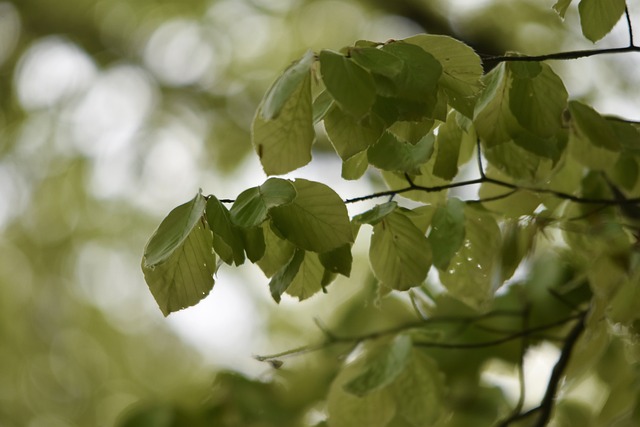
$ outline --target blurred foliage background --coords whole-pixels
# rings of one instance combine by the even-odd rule
[[[386,325],[408,316],[407,305],[392,299],[377,304],[364,254],[352,280],[332,285],[332,292],[299,304],[286,301],[276,308],[255,269],[221,270],[212,295],[202,305],[164,319],[147,289],[138,264],[146,240],[168,210],[192,197],[199,188],[222,197],[234,197],[241,190],[265,179],[251,149],[248,131],[255,108],[269,84],[285,66],[308,49],[339,48],[361,38],[381,41],[422,32],[453,35],[486,55],[512,50],[535,54],[590,47],[580,34],[576,10],[570,10],[564,24],[551,9],[553,1],[377,0],[18,0],[0,2],[0,427],[46,427],[133,425],[198,425],[216,419],[219,425],[281,425],[314,424],[322,408],[313,406],[323,397],[338,364],[339,348],[297,359],[276,371],[251,359],[251,354],[282,350],[312,341],[320,333],[313,325],[314,315],[346,332]],[[573,97],[588,98],[602,112],[640,118],[639,76],[630,58],[591,58],[590,73],[581,72],[580,63],[556,65]],[[379,184],[374,176],[364,187],[340,187],[338,163],[322,163],[302,171],[332,184],[343,197],[360,195]],[[626,29],[618,27],[601,45],[625,45]],[[315,144],[320,159],[327,142]],[[348,298],[358,292],[365,298]]]

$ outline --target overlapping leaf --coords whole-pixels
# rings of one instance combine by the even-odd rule
[[[421,284],[425,279],[431,265],[432,259],[431,248],[425,236],[408,217],[398,212],[392,212],[384,217],[381,221],[374,226],[369,253],[369,257],[373,271],[377,279],[390,288],[398,290],[406,290],[411,287]]]
[[[206,199],[199,193],[195,198],[171,211],[152,236],[146,246],[142,262],[142,268],[149,288],[164,315],[196,304],[208,294],[214,285],[213,274],[215,270],[216,259],[212,247],[212,234],[203,218]]]
[[[267,114],[268,120],[263,117],[264,103],[259,109],[254,118],[252,125],[252,141],[266,175],[275,175],[284,174],[307,164],[311,159],[311,147],[315,138],[315,132],[313,126],[313,112],[311,94],[311,80],[310,73],[303,74],[300,81],[298,81],[299,76],[296,72],[292,78],[292,82],[286,85],[284,83],[276,88],[268,106],[271,114]],[[292,89],[293,82],[298,85]],[[287,99],[283,95],[288,95]]]
[[[625,10],[626,4],[625,0],[581,0],[578,7],[580,15],[580,19],[583,35],[594,43],[599,40],[611,31],[615,25],[621,18]]]
[[[298,178],[293,184],[297,193],[296,198],[289,203],[272,208],[269,212],[272,224],[282,236],[300,248],[316,252],[328,252],[342,245],[353,242],[353,235],[346,207],[341,198],[330,188],[323,184]]]

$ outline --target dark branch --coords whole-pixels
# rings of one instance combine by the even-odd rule
[[[627,6],[625,4],[625,15],[627,23],[629,39],[629,46],[634,46],[634,42],[633,29],[629,11]]]
[[[501,423],[499,427],[506,427],[512,423],[529,417],[537,413],[539,414],[533,427],[542,427],[546,426],[551,417],[558,388],[568,365],[571,355],[579,339],[585,328],[585,321],[588,311],[582,311],[578,317],[576,323],[572,328],[564,340],[560,355],[552,370],[548,385],[540,404],[526,412],[515,414]]]
[[[584,50],[579,50],[553,53],[549,54],[532,56],[524,55],[517,56],[513,55],[491,56],[483,58],[483,62],[491,64],[505,62],[538,62],[550,60],[570,60],[594,56],[598,55],[634,52],[640,52],[640,48],[632,45],[624,47],[602,49]]]

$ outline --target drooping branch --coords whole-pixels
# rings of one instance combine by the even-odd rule
[[[513,415],[501,423],[499,427],[506,427],[515,422],[533,415],[538,414],[534,427],[542,427],[546,426],[550,419],[553,411],[556,395],[574,349],[585,328],[585,322],[588,310],[580,312],[576,322],[564,340],[560,355],[552,370],[545,393],[539,405],[525,412],[521,412]]]
[[[434,317],[367,334],[356,336],[340,336],[333,333],[325,334],[325,340],[318,344],[304,346],[273,354],[253,356],[259,361],[277,360],[286,357],[296,356],[320,350],[336,344],[351,344],[355,345],[363,342],[434,324],[451,324],[474,325],[478,322],[494,317],[508,316],[517,317],[523,316],[523,311],[512,311],[498,310],[481,315],[468,317],[462,316],[448,316]],[[452,349],[477,349],[498,346],[514,340],[529,337],[536,337],[541,333],[566,324],[582,317],[582,312],[558,320],[534,327],[508,333],[504,336],[497,339],[474,342],[415,341],[413,346],[425,348]]]

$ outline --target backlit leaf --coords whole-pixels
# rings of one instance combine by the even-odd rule
[[[373,78],[369,72],[352,60],[335,52],[327,50],[322,50],[319,56],[322,78],[326,88],[338,105],[345,111],[359,119],[369,112],[375,100],[375,87]]]
[[[295,248],[291,243],[279,237],[272,231],[270,226],[265,223],[262,228],[264,232],[264,237],[265,247],[264,256],[258,261],[256,263],[267,277],[271,277],[289,261],[293,255]]]
[[[405,39],[407,43],[418,45],[437,59],[442,66],[442,75],[440,79],[440,84],[443,88],[451,105],[467,117],[473,117],[473,109],[476,96],[482,88],[480,79],[483,73],[480,57],[468,46],[456,39],[446,36],[421,34]]]
[[[456,119],[457,113],[451,112],[447,118],[447,121],[438,128],[438,133],[436,137],[436,157],[433,169],[433,174],[446,180],[451,180],[458,174],[458,161],[463,138],[467,135],[460,127]]]
[[[462,245],[465,235],[465,231],[464,202],[454,198],[448,200],[446,205],[437,208],[431,222],[432,227],[428,237],[429,242],[432,249],[433,257],[433,263],[438,269],[443,270],[447,268],[451,259]]]
[[[165,317],[171,313],[196,304],[208,295],[214,284],[213,274],[216,268],[216,258],[212,249],[212,234],[204,221],[198,220],[190,229],[186,237],[157,263],[151,264],[146,256],[143,258],[142,267],[147,285]],[[171,212],[167,218],[171,223],[179,216],[185,217],[185,210],[180,207]],[[162,234],[155,233],[153,238],[161,238]]]
[[[438,82],[442,73],[442,65],[432,55],[418,46],[400,41],[396,41],[382,46],[383,51],[397,57],[404,62],[403,70],[392,80],[396,89],[395,97],[410,100],[423,102],[427,98],[432,98],[435,100]]]
[[[611,30],[620,19],[624,12],[626,5],[625,0],[581,0],[578,7],[579,11],[582,30],[584,36],[594,43],[599,40],[611,31]]]
[[[148,242],[145,248],[144,255],[144,264],[148,266],[152,266],[160,263],[168,259],[182,245],[198,222],[202,217],[206,204],[206,200],[200,193],[190,201],[173,209],[161,223]]]
[[[447,269],[440,271],[440,279],[450,294],[457,299],[478,310],[486,309],[493,296],[497,286],[494,282],[501,241],[500,230],[493,216],[479,209],[467,206],[464,211],[465,219],[465,236],[462,246],[453,257]]]
[[[258,187],[253,187],[242,192],[237,198],[230,211],[232,220],[236,225],[247,228],[258,226],[266,219],[268,210],[274,207],[291,202],[296,196],[296,191],[294,186],[290,181],[277,178],[271,178]]]
[[[306,299],[318,292],[323,288],[323,280],[325,269],[318,257],[318,253],[303,251],[304,257],[295,276],[285,291],[289,295],[297,298],[301,301]]]
[[[281,76],[275,81],[265,95],[260,112],[262,116],[265,120],[273,120],[279,115],[284,105],[307,77],[314,60],[314,53],[308,50],[301,59],[295,62],[285,70]]]
[[[272,278],[269,284],[270,291],[272,296],[277,303],[279,303],[282,295],[289,287],[298,273],[299,270],[305,257],[305,251],[298,249],[296,249],[292,257],[287,264],[280,269]]]
[[[383,170],[415,173],[419,170],[419,166],[427,162],[433,153],[433,148],[435,139],[433,134],[428,134],[415,144],[399,139],[394,135],[389,132],[385,131],[376,143],[367,150],[367,154],[370,164],[378,168]]]
[[[331,188],[323,184],[298,178],[293,184],[297,192],[297,197],[290,203],[275,207],[270,210],[272,225],[288,240],[300,248],[316,252],[327,252],[347,243],[353,243],[352,229],[344,202]]]
[[[484,79],[485,88],[480,94],[475,106],[474,115],[474,125],[478,135],[487,147],[491,147],[505,142],[511,139],[511,134],[512,122],[516,121],[512,116],[509,106],[509,90],[511,78],[504,63],[499,65],[487,74]]]
[[[324,120],[325,129],[330,140],[336,151],[343,160],[347,159],[358,153],[363,151],[376,142],[382,133],[383,129],[383,124],[380,119],[372,115],[359,120],[344,112],[339,107],[335,106],[329,111]]]
[[[255,116],[252,125],[252,141],[266,175],[275,175],[284,174],[307,164],[311,159],[311,147],[315,137],[311,96],[311,79],[308,72],[280,109],[278,116],[270,120],[266,120],[262,117],[261,106]]]
[[[398,206],[396,202],[391,201],[383,204],[378,205],[371,209],[361,214],[357,215],[352,220],[357,223],[374,225],[381,221],[385,217],[394,211]]]
[[[418,229],[409,218],[399,212],[392,212],[374,226],[369,253],[370,262],[376,278],[389,287],[398,290],[406,290],[423,282],[430,268],[432,259],[431,248],[423,232]]]
[[[363,151],[354,155],[348,159],[343,161],[342,166],[341,173],[341,177],[346,180],[356,180],[360,178],[364,175],[367,170],[369,165],[368,161],[367,152]]]
[[[562,81],[552,70],[549,66],[543,63],[530,63],[541,68],[540,72],[530,78],[524,78],[517,76],[513,79],[509,94],[509,103],[510,109],[519,124],[528,130],[541,137],[550,137],[556,133],[562,125],[562,115],[567,105],[567,92]],[[525,63],[519,63],[520,67]]]
[[[331,272],[340,274],[346,277],[350,276],[353,259],[351,251],[351,244],[345,244],[331,251],[319,254],[319,259],[325,269]]]

